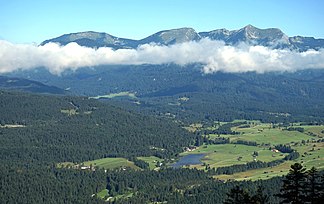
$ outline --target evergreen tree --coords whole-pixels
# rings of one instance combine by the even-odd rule
[[[320,197],[320,200],[324,200],[324,175],[323,172],[320,178],[321,180],[320,184],[321,182],[320,186],[321,190],[319,197]]]
[[[306,190],[306,201],[309,203],[313,204],[317,204],[322,203],[321,200],[321,194],[323,194],[323,189],[321,189],[321,179],[316,168],[314,167],[312,167],[307,173],[307,186],[305,190]]]
[[[253,195],[251,199],[252,203],[259,204],[265,204],[269,202],[269,197],[268,195],[264,193],[264,188],[260,186],[259,186],[255,195],[254,196]]]
[[[224,203],[225,204],[250,204],[252,203],[252,199],[248,192],[242,189],[238,186],[237,186],[233,188],[232,188],[228,194],[227,192],[227,197]]]
[[[291,165],[291,169],[290,169],[288,174],[284,180],[283,181],[283,185],[281,189],[281,194],[277,195],[282,199],[281,203],[302,204],[306,203],[305,202],[305,197],[304,192],[305,184],[306,172],[305,174],[306,169],[300,164],[298,163],[294,163],[296,164]]]

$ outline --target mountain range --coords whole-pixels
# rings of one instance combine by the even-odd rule
[[[65,70],[60,76],[52,75],[44,66],[31,70],[20,70],[6,74],[6,78],[0,78],[0,89],[8,89],[47,93],[53,93],[79,95],[110,102],[127,109],[165,117],[171,117],[181,121],[189,122],[204,121],[231,121],[235,119],[249,119],[262,120],[267,122],[298,121],[307,121],[322,120],[324,113],[324,69],[312,70],[307,69],[294,72],[274,72],[259,74],[255,72],[239,73],[230,73],[216,72],[212,74],[202,74],[202,64],[196,63],[183,66],[171,63],[154,65],[150,64],[130,65],[104,65],[92,67],[85,67],[74,70]],[[134,49],[143,44],[152,43],[163,45],[171,45],[184,42],[197,41],[203,38],[209,38],[213,40],[221,40],[228,45],[236,45],[242,42],[254,45],[260,45],[275,48],[291,49],[295,51],[303,51],[311,48],[316,50],[324,48],[324,39],[319,39],[303,37],[289,37],[277,28],[261,29],[249,25],[241,29],[232,31],[224,29],[197,33],[193,28],[183,28],[161,31],[140,40],[134,40],[116,37],[106,33],[86,32],[68,34],[45,41],[41,45],[51,42],[59,43],[65,45],[71,42],[75,42],[82,46],[93,47],[110,47],[114,49]]]
[[[316,39],[313,37],[307,37],[299,36],[289,37],[278,28],[274,28],[260,29],[251,25],[246,26],[237,30],[218,29],[207,32],[197,32],[192,28],[186,28],[188,27],[160,31],[145,38],[139,40],[120,38],[106,33],[90,31],[67,34],[51,39],[43,41],[40,45],[45,45],[46,43],[53,42],[63,45],[74,42],[82,46],[95,48],[102,47],[110,47],[114,49],[134,49],[141,45],[151,43],[162,45],[169,45],[192,41],[197,41],[203,38],[207,38],[214,40],[224,41],[226,45],[236,45],[241,42],[244,42],[253,45],[260,45],[270,47],[276,49],[288,49],[300,51],[305,51],[309,49],[319,50],[319,49],[324,48],[324,39]]]

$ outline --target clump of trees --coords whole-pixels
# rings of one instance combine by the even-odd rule
[[[276,149],[281,152],[284,153],[289,153],[293,152],[293,149],[288,145],[278,144],[280,145],[276,145],[275,148]]]
[[[263,188],[259,186],[256,193],[257,194],[251,195],[247,190],[243,189],[242,189],[237,185],[227,193],[227,197],[224,203],[225,204],[261,204],[268,203],[269,199],[269,196],[264,193],[264,189]]]
[[[297,131],[303,133],[304,132],[304,128],[300,127],[291,127],[287,128],[287,131]]]
[[[283,183],[280,190],[280,193],[275,195],[280,199],[280,203],[285,204],[285,203],[294,204],[318,204],[323,203],[324,197],[324,178],[316,168],[314,167],[307,171],[300,163],[294,163],[291,167],[287,176],[283,179]],[[226,204],[233,204],[237,203],[244,204],[262,204],[269,203],[269,195],[263,193],[263,189],[259,186],[256,194],[253,195],[245,189],[243,189],[238,186],[236,186],[227,193],[227,197],[224,202]]]
[[[285,203],[300,204],[305,203],[316,204],[323,203],[324,197],[324,179],[314,167],[307,171],[300,163],[296,163],[291,166],[290,171],[283,181],[283,185],[281,188],[281,193],[277,195],[282,199],[281,203]]]

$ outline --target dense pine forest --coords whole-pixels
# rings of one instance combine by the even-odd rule
[[[171,157],[182,151],[183,147],[193,143],[195,135],[187,132],[176,123],[154,117],[144,116],[126,111],[116,107],[85,98],[64,96],[38,95],[15,92],[0,91],[0,106],[0,138],[1,181],[0,193],[1,203],[82,203],[101,202],[91,195],[106,187],[106,176],[99,170],[92,172],[57,168],[56,163],[65,161],[78,162],[94,159],[119,156],[123,157],[155,155],[164,158]]]
[[[104,171],[99,171],[92,172],[67,169],[59,169],[54,166],[47,166],[43,164],[38,164],[32,163],[21,165],[17,163],[8,165],[4,164],[1,164],[0,173],[0,203],[55,203],[104,203],[103,201],[91,195],[106,187]]]
[[[256,203],[320,203],[324,199],[323,172],[318,172],[315,168],[306,172],[299,163],[295,163],[286,178],[277,177],[267,180],[235,182],[225,182],[218,180],[211,179],[208,174],[198,170],[190,169],[164,169],[158,172],[154,171],[114,170],[106,172],[99,169],[95,171],[82,171],[78,170],[57,168],[54,166],[43,167],[32,164],[23,166],[15,165],[2,165],[0,177],[1,181],[0,196],[0,203],[105,203],[105,200],[109,200],[109,203],[157,203],[161,202],[174,203],[204,203],[208,204],[217,203],[242,203],[247,204]],[[98,197],[97,193],[103,190],[107,193],[102,199]]]
[[[175,169],[165,165],[161,166],[159,171],[149,170],[147,163],[136,158],[140,156],[154,156],[165,161],[175,158],[187,147],[215,142],[220,144],[229,143],[228,139],[220,137],[214,140],[207,140],[201,133],[184,130],[182,122],[154,116],[143,115],[114,106],[109,101],[104,103],[85,97],[42,95],[8,91],[0,91],[0,162],[0,203],[155,203],[163,202],[172,203],[238,203],[271,203],[290,202],[291,194],[297,195],[297,199],[306,199],[308,203],[316,203],[323,198],[323,174],[315,169],[307,171],[296,164],[286,178],[276,177],[267,180],[249,181],[226,181],[213,178],[217,173],[212,169],[207,171],[184,168]],[[85,161],[107,157],[124,157],[138,166],[137,170],[130,168],[121,168],[106,170],[97,167],[83,170],[79,168],[62,168],[57,165],[61,162],[71,162],[76,164]],[[236,125],[245,126],[244,122],[220,125],[218,129],[203,134],[238,134],[230,129]],[[267,163],[254,162],[246,165],[228,167],[226,171],[239,172],[248,168],[260,168],[271,164]],[[296,154],[289,146],[282,146],[278,145],[277,149],[290,154]],[[300,174],[298,178],[298,184],[294,183],[296,172]],[[293,192],[294,185],[298,185],[299,192]],[[315,192],[316,196],[313,200],[309,199]],[[254,146],[257,144],[245,144]],[[304,189],[309,189],[301,193]]]
[[[116,97],[113,101],[117,105],[128,109],[156,115],[170,115],[182,121],[194,122],[199,121],[231,121],[237,119],[254,119],[272,123],[302,121],[306,122],[323,121],[324,111],[323,103],[324,97],[324,74],[323,70],[303,70],[292,73],[288,72],[272,72],[260,74],[254,72],[240,73],[229,73],[219,72],[212,74],[204,74],[201,70],[203,65],[197,64],[182,66],[170,63],[159,65],[110,65],[79,69],[75,71],[66,71],[59,76],[50,74],[46,69],[39,69],[32,71],[21,71],[10,75],[14,76],[25,77],[64,89],[68,89],[71,94],[90,96],[99,96],[114,93],[127,92],[132,93],[136,97]]]
[[[178,124],[174,122],[156,118],[157,117],[144,116],[126,111],[107,104],[103,104],[95,100],[91,99],[76,97],[61,97],[27,94],[15,92],[3,92],[2,90],[0,100],[0,111],[1,119],[0,123],[5,127],[5,125],[13,125],[12,129],[9,127],[0,129],[1,141],[1,149],[0,158],[2,163],[13,162],[41,161],[52,162],[60,162],[65,161],[78,162],[106,157],[112,157],[147,156],[154,155],[163,158],[171,157],[182,151],[184,147],[194,143],[195,135],[186,131]],[[16,127],[14,125],[21,125]]]
[[[97,0],[93,1],[24,1],[0,0],[0,204],[324,204],[324,40],[323,35],[324,1],[257,1],[136,1],[132,0],[114,1]],[[251,24],[263,26],[258,28]]]

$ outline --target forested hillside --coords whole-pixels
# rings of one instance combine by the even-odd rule
[[[59,88],[54,86],[48,86],[42,83],[22,78],[12,77],[0,76],[0,85],[1,89],[15,90],[19,90],[29,92],[39,93],[54,94],[60,94],[62,95],[68,93],[62,89]]]
[[[176,118],[172,120],[153,116],[143,115],[112,105],[119,103],[125,103],[129,100],[108,100],[103,103],[97,100],[86,97],[41,95],[7,91],[0,91],[0,180],[1,184],[0,193],[0,203],[103,203],[108,200],[112,203],[136,203],[157,202],[180,203],[223,203],[231,198],[231,194],[242,196],[248,196],[249,200],[266,198],[268,203],[277,203],[281,200],[277,195],[282,184],[282,178],[276,177],[267,180],[235,182],[226,182],[213,178],[214,172],[210,170],[202,170],[182,168],[178,169],[169,168],[166,164],[160,166],[159,171],[154,171],[143,168],[138,170],[123,168],[105,171],[96,167],[92,169],[84,170],[73,168],[68,169],[59,167],[58,163],[65,162],[80,163],[91,160],[108,157],[122,157],[139,164],[137,169],[143,164],[144,168],[148,164],[141,160],[139,156],[155,156],[169,161],[174,158],[187,147],[195,145],[200,146],[197,150],[206,149],[212,138],[207,138],[205,134],[232,134],[232,137],[245,136],[239,132],[232,131],[232,127],[238,125],[246,130],[246,122],[223,123],[216,129],[208,129],[191,133],[181,126],[185,125]],[[266,113],[273,118],[286,118],[290,115],[278,113]],[[189,96],[183,95],[181,100],[176,93],[177,100],[185,103]],[[320,111],[317,118],[313,117],[314,122],[322,118]],[[316,181],[321,182],[320,174],[316,173]],[[214,109],[222,115],[227,114],[218,109]],[[317,95],[313,97],[321,100],[321,96]],[[236,184],[240,186],[243,190],[235,188]],[[227,168],[238,168],[244,165]],[[230,119],[236,115],[229,115]],[[214,153],[221,149],[217,148]],[[256,145],[251,143],[245,145]]]
[[[106,157],[111,157],[120,156],[124,157],[133,156],[145,156],[154,155],[162,158],[173,156],[182,151],[183,147],[187,146],[194,142],[194,135],[181,128],[177,123],[156,118],[132,113],[110,105],[101,103],[95,100],[91,99],[76,97],[60,97],[28,94],[16,92],[9,92],[1,91],[0,94],[0,122],[1,126],[0,131],[1,138],[0,159],[2,163],[13,162],[29,162],[33,161],[42,162],[61,162],[65,161],[78,162]]]
[[[17,92],[0,91],[0,188],[0,203],[98,203],[103,202],[94,195],[106,187],[106,176],[102,170],[90,171],[85,171],[57,168],[57,162],[81,162],[98,158],[119,156],[123,157],[155,155],[165,159],[182,151],[183,147],[194,142],[194,135],[187,132],[176,123],[154,117],[144,116],[123,110],[114,106],[85,98],[64,96],[37,95]]]
[[[1,184],[0,189],[0,203],[19,203],[23,204],[38,203],[50,204],[63,203],[104,203],[103,201],[91,196],[100,189],[105,188],[105,175],[103,171],[98,171],[92,172],[67,169],[59,169],[54,166],[43,166],[32,163],[22,165],[18,163],[9,165],[1,164],[0,171],[0,180]]]
[[[323,78],[324,74],[322,70],[306,70],[293,73],[269,73],[259,74],[254,72],[242,73],[226,73],[202,74],[202,65],[194,64],[181,67],[174,64],[162,64],[164,65],[104,66],[92,68],[85,68],[74,71],[66,71],[60,76],[56,76],[43,69],[32,72],[19,72],[10,74],[14,76],[28,77],[46,84],[58,86],[63,89],[68,89],[70,93],[94,97],[116,94],[127,92],[133,97],[109,97],[109,100],[117,101],[116,105],[133,110],[153,114],[168,115],[185,122],[208,121],[231,121],[235,119],[256,119],[264,122],[307,121],[322,120],[324,113],[324,82]]]

